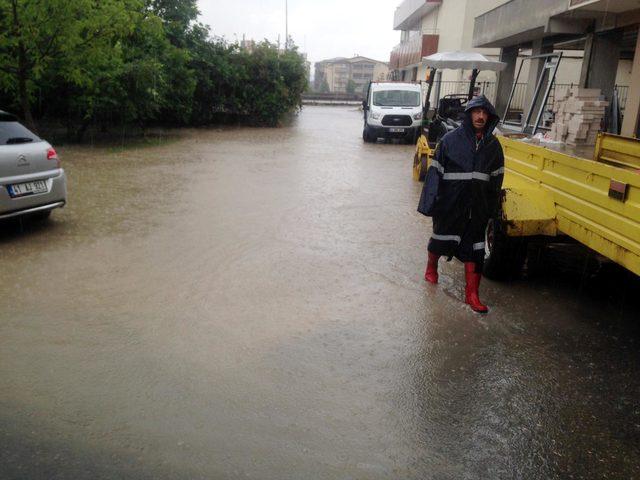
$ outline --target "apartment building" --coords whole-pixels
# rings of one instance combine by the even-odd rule
[[[416,81],[425,79],[427,69],[422,62],[422,58],[437,52],[462,50],[467,51],[477,51],[487,56],[497,58],[499,54],[498,49],[473,48],[472,42],[475,17],[506,2],[508,0],[403,0],[396,9],[394,17],[394,29],[400,32],[400,43],[391,51],[390,66],[391,75],[395,80]],[[454,71],[442,71],[442,81],[465,80],[469,73]],[[481,82],[495,79],[495,74],[486,72],[477,79]]]
[[[624,110],[634,90],[634,56],[640,0],[482,0],[404,0],[396,8],[393,27],[400,32],[400,43],[391,51],[390,76],[397,80],[424,80],[428,71],[421,58],[437,52],[462,50],[479,52],[492,59],[500,59],[510,64],[508,71],[498,76],[492,72],[481,72],[477,80],[479,85],[488,86],[485,92],[496,105],[498,111],[503,112],[510,93],[515,71],[522,69],[516,94],[519,108],[523,109],[531,101],[540,63],[528,61],[530,57],[541,53],[562,52],[563,56],[556,77],[556,84],[565,88],[572,84],[600,86],[607,99],[611,98],[614,86],[621,96],[621,105]],[[441,94],[466,92],[462,84],[469,79],[470,72],[445,70],[438,72],[436,80],[438,88],[433,94],[432,102]],[[595,48],[594,39],[601,55],[609,60],[608,64],[600,63],[599,69],[591,68],[591,81],[586,81]],[[597,79],[604,76],[608,79],[605,83]]]
[[[314,88],[318,91],[325,91],[333,93],[356,93],[361,94],[366,88],[371,81],[381,81],[387,79],[389,68],[387,63],[360,56],[356,56],[351,58],[340,57],[317,62],[315,66]]]

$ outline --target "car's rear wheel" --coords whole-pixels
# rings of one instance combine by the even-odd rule
[[[52,210],[43,210],[45,211],[41,211],[31,214],[30,217],[31,219],[38,222],[41,222],[45,221],[51,216]]]

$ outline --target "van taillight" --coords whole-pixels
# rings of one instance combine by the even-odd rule
[[[50,160],[54,160],[56,163],[57,168],[60,168],[61,164],[60,160],[56,152],[53,148],[49,148],[47,151],[47,159]]]

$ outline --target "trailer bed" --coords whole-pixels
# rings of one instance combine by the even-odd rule
[[[504,149],[506,170],[504,182],[503,215],[508,235],[513,237],[539,235],[546,236],[567,235],[625,267],[640,276],[640,144],[639,140],[601,134],[593,158],[589,159],[543,146],[531,144],[503,136],[499,137]]]

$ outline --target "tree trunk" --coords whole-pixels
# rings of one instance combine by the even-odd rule
[[[76,131],[75,139],[77,143],[82,143],[87,130],[91,123],[92,119],[93,118],[85,118],[82,122],[78,129]]]
[[[18,90],[20,106],[21,106],[23,120],[27,128],[37,134],[37,128],[32,115],[30,106],[29,97],[27,86],[27,74],[20,65],[18,75],[18,84],[19,88]]]

